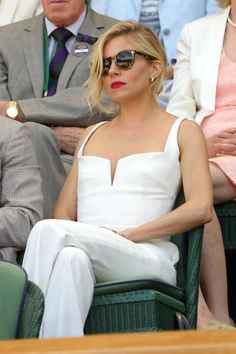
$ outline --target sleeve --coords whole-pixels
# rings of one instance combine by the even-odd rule
[[[0,99],[3,100],[11,100],[10,94],[8,90],[8,69],[6,64],[4,58],[0,52]]]
[[[191,77],[191,68],[190,56],[191,50],[189,30],[189,24],[187,24],[182,31],[180,38],[177,45],[178,57],[177,62],[175,66],[174,73],[174,79],[172,88],[170,96],[170,100],[167,107],[168,112],[175,115],[179,117],[184,117],[194,119],[196,112],[196,103],[194,97],[192,86]]]
[[[33,152],[32,142],[28,128],[21,124],[19,124],[7,143],[1,165],[1,191],[0,200],[1,204],[0,211],[0,248],[8,247],[25,248],[27,239],[33,225],[42,218],[43,204],[42,190],[40,173],[40,169]]]
[[[25,116],[25,120],[49,125],[61,125],[83,127],[93,124],[102,120],[106,120],[107,116],[95,109],[90,112],[86,98],[87,88],[80,86],[76,87],[71,87],[60,91],[54,95],[49,97],[18,100],[18,102]]]

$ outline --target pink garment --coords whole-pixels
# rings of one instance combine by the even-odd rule
[[[205,118],[201,124],[204,134],[206,138],[210,137],[228,128],[236,128],[236,62],[232,62],[227,56],[223,49],[219,68],[219,71],[216,92],[216,99],[215,112],[211,115]],[[217,166],[228,178],[232,184],[236,186],[236,156],[232,156],[227,156],[211,158],[210,157],[209,162]]]

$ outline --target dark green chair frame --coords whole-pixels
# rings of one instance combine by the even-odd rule
[[[28,281],[27,275],[24,269],[20,266],[14,263],[0,260],[0,334],[0,338],[5,340],[9,339],[26,338],[36,338],[38,337],[44,310],[44,297],[39,287],[32,282]]]
[[[177,286],[172,286],[154,279],[146,279],[117,282],[102,283],[95,286],[95,292],[93,302],[85,326],[85,334],[127,332],[150,331],[178,329],[179,325],[176,317],[184,315],[188,322],[191,328],[195,328],[197,323],[197,313],[201,248],[202,242],[203,226],[196,229],[171,237],[171,241],[177,245],[180,253],[180,260],[177,265]],[[181,193],[176,202],[176,207],[180,205],[183,201],[183,196]]]

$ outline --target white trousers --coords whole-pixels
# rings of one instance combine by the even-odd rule
[[[77,222],[61,220],[43,220],[34,227],[30,234],[23,262],[23,266],[27,271],[29,279],[37,284],[43,291],[45,298],[45,311],[41,331],[41,338],[83,336],[83,328],[92,302],[95,282],[136,279],[148,277],[155,278],[174,285],[176,281],[176,271],[174,266],[178,260],[179,256],[177,247],[170,242],[161,239],[157,244],[145,243],[134,243],[107,229]]]

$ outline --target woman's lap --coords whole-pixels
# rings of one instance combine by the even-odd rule
[[[174,266],[177,260],[177,255],[176,246],[167,241],[160,240],[159,245],[154,245],[146,243],[136,244],[126,239],[107,229],[101,228],[93,225],[89,225],[71,221],[55,220],[46,220],[39,223],[33,230],[30,236],[25,259],[23,264],[29,273],[30,278],[34,271],[32,268],[32,258],[39,260],[37,268],[39,270],[43,262],[43,268],[48,268],[38,277],[36,282],[42,282],[47,289],[47,281],[42,279],[44,275],[49,281],[51,271],[48,269],[53,269],[54,264],[57,257],[62,248],[71,246],[80,248],[87,254],[91,261],[97,281],[99,282],[117,280],[125,280],[133,278],[154,277],[175,285],[176,272]],[[40,263],[40,253],[43,257]]]

